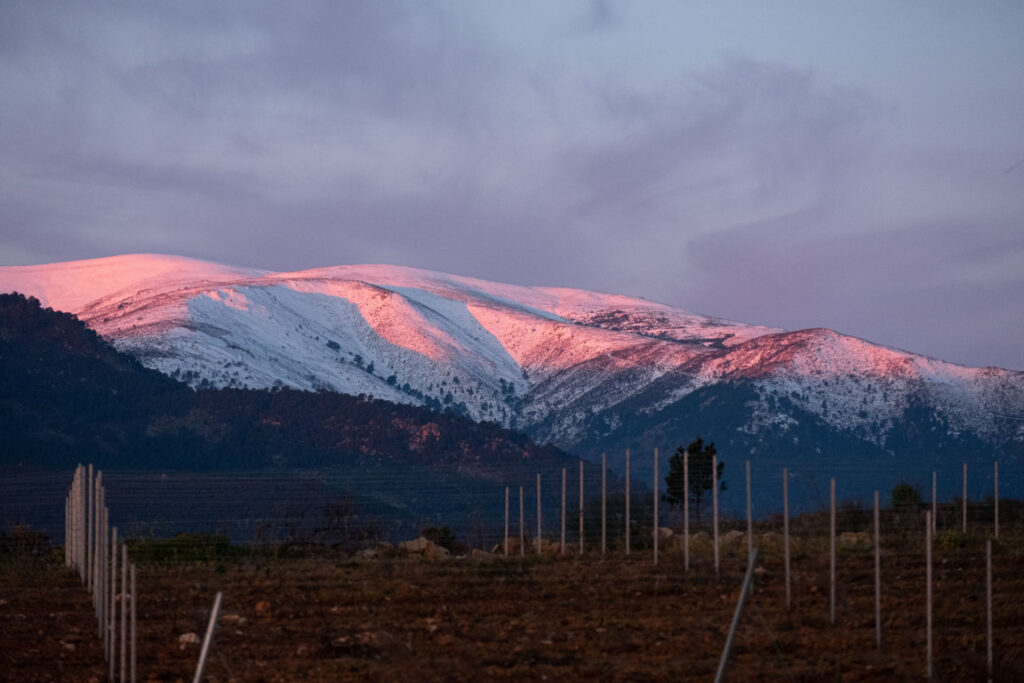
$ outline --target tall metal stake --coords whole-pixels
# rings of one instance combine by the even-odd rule
[[[836,526],[835,503],[835,479],[831,477],[830,482],[830,623],[834,625],[835,621],[836,575]]]
[[[720,660],[714,681],[720,683],[723,679],[725,670],[731,650],[732,645],[745,603],[752,590],[752,585],[757,554],[756,548],[754,552],[750,557],[747,571],[744,578],[737,604]]]
[[[541,476],[538,472],[536,476],[537,496],[537,527],[536,550],[539,555],[542,549],[542,524],[541,501]]]
[[[746,460],[745,464],[746,484],[746,500],[747,522],[747,531],[748,559],[753,555],[753,537],[752,514],[751,474],[750,469],[750,461]]]
[[[510,494],[509,487],[505,486],[505,517],[504,534],[503,555],[506,559],[508,556],[509,523],[509,502]]]
[[[712,471],[713,513],[713,531],[714,553],[714,561],[716,578],[720,576],[719,526],[718,488],[717,457],[716,455],[712,457]]]
[[[208,656],[212,643],[223,596],[220,591],[216,595],[201,650],[200,657],[195,674],[193,679],[193,683],[201,683],[204,674]]]
[[[790,562],[790,545],[789,522],[788,489],[788,475],[787,468],[783,468],[782,472],[783,478],[784,528],[784,553],[786,606],[788,612],[791,608],[791,585]]]
[[[992,600],[992,540],[986,541],[986,584],[987,634],[987,672],[989,681],[992,681],[993,665],[993,638],[992,615],[993,611]]]
[[[653,507],[653,564],[658,565],[659,536],[659,521],[658,508],[660,487],[659,486],[658,463],[658,449],[654,448],[654,466]]]
[[[562,476],[561,523],[561,536],[560,553],[564,555],[566,551],[566,476],[567,478],[566,468],[562,467]]]
[[[582,458],[579,463],[579,555],[582,556],[584,552],[584,463]]]
[[[625,555],[629,556],[631,548],[630,533],[630,451],[626,448],[625,459],[625,474],[626,478],[625,483]]]
[[[602,452],[601,461],[601,484],[602,488],[601,493],[601,553],[603,557],[606,553],[607,543],[607,497],[606,484],[607,486],[606,475],[606,454]]]
[[[932,621],[932,543],[930,511],[926,513],[926,627],[927,649],[926,653],[927,661],[927,677],[929,681],[933,678]]]
[[[684,470],[684,566],[684,571],[688,572],[690,563],[689,560],[689,506],[690,508],[689,498],[688,451],[684,450],[683,456]]]
[[[880,568],[880,528],[879,519],[880,515],[879,506],[879,493],[876,489],[874,492],[874,516],[875,572],[875,610],[876,632],[876,648],[881,649],[882,628],[880,614],[881,591]]]

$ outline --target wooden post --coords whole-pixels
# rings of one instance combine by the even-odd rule
[[[790,562],[790,545],[789,522],[788,489],[788,475],[787,468],[783,468],[782,472],[783,478],[784,530],[784,549],[785,581],[786,607],[787,611],[791,609],[791,585]]]
[[[541,499],[541,476],[538,472],[536,476],[537,496],[537,527],[536,550],[539,555],[542,549],[541,540],[542,542],[542,522]]]
[[[937,530],[937,472],[933,470],[932,485],[932,529],[933,535]]]
[[[720,575],[719,527],[718,487],[717,468],[717,454],[712,457],[712,471],[713,513],[713,522],[714,562],[716,578]]]
[[[994,461],[994,536],[997,541],[999,537],[999,500],[998,477],[998,461]]]
[[[751,473],[750,470],[750,461],[746,460],[745,464],[746,486],[746,501],[747,521],[748,563],[753,554],[753,538],[752,515]]]
[[[505,517],[504,534],[503,555],[506,559],[508,556],[509,523],[509,500],[510,494],[509,487],[505,486]]]
[[[659,535],[659,521],[658,508],[659,498],[658,449],[654,448],[654,472],[653,477],[654,481],[653,492],[653,561],[654,565],[658,565]]]
[[[201,649],[199,660],[193,681],[193,683],[201,683],[205,669],[207,660],[212,643],[222,600],[222,592],[217,592]]]
[[[831,477],[830,482],[830,623],[835,625],[836,572],[836,523],[835,500],[835,479]]]
[[[880,613],[881,587],[880,574],[880,528],[879,519],[880,515],[879,504],[879,493],[876,489],[874,492],[874,533],[875,557],[875,610],[876,632],[876,649],[881,649],[881,637],[882,637]]]
[[[630,533],[630,451],[626,448],[625,473],[626,478],[625,483],[625,555],[629,556],[631,548]]]
[[[131,671],[131,683],[136,683],[137,657],[137,594],[136,571],[136,565],[132,563],[130,569],[130,588],[131,610],[130,616],[131,622],[131,663],[130,667]]]
[[[579,555],[582,556],[584,552],[584,463],[582,458],[579,463]]]
[[[601,484],[602,488],[601,493],[601,553],[603,557],[606,553],[607,525],[606,485],[606,454],[602,452],[601,461]]]
[[[566,468],[562,467],[562,495],[561,504],[561,538],[560,553],[564,555],[566,551],[566,472]]]
[[[525,532],[524,509],[524,487],[520,485],[519,489],[520,517],[519,515],[520,528],[520,555],[525,556]]]
[[[963,487],[962,510],[962,532],[966,534],[967,528],[967,463],[963,462]]]
[[[684,466],[684,571],[688,572],[689,566],[689,495],[688,468],[688,451],[684,450],[683,458]]]
[[[933,678],[932,649],[932,543],[930,511],[926,513],[926,558],[926,630],[927,648],[926,652],[927,662],[927,677],[929,681]]]
[[[993,666],[993,633],[992,618],[993,614],[992,599],[992,540],[986,541],[986,604],[987,616],[986,620],[987,626],[987,672],[989,681],[991,681]]]

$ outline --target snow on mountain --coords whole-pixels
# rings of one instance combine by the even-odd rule
[[[37,266],[0,268],[0,291],[20,291],[53,308],[73,313],[120,349],[136,356],[145,364],[197,386],[290,387],[344,392],[456,410],[478,420],[491,420],[569,447],[583,438],[598,415],[611,432],[631,415],[653,415],[705,387],[744,384],[761,396],[742,429],[786,428],[796,419],[774,407],[782,401],[865,440],[883,445],[888,431],[914,406],[924,402],[951,429],[1024,441],[1024,428],[1000,422],[1002,414],[1024,414],[1024,373],[989,368],[972,369],[876,345],[827,330],[784,331],[711,318],[641,299],[562,288],[513,286],[412,268],[381,265],[343,266],[285,273],[236,268],[172,256],[133,255]]]

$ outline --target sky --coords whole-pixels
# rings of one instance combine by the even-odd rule
[[[367,262],[408,265],[517,284],[576,287],[643,297],[718,317],[791,329],[822,327],[953,362],[1024,369],[1024,2],[1009,1],[622,1],[611,0],[230,2],[201,1],[96,3],[2,0],[0,21],[0,265],[23,265],[141,252],[165,253],[278,271]]]

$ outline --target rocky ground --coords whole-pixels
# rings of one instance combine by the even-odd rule
[[[139,681],[191,681],[199,651],[200,638],[216,591],[224,591],[224,606],[207,675],[210,681],[338,681],[608,680],[613,681],[712,680],[739,593],[746,557],[745,537],[734,534],[727,543],[720,578],[714,575],[710,543],[694,540],[690,572],[684,571],[682,552],[669,541],[656,567],[648,549],[629,556],[556,555],[445,557],[443,552],[384,549],[370,557],[325,556],[279,559],[256,553],[203,562],[149,562],[139,568]],[[883,648],[875,649],[873,554],[864,537],[849,536],[838,556],[837,623],[829,623],[828,539],[804,537],[794,543],[792,609],[787,612],[779,538],[759,534],[761,550],[753,595],[742,618],[728,672],[729,680],[844,681],[916,680],[925,678],[925,576],[923,540],[912,534],[889,535],[883,551]],[[77,577],[65,570],[58,550],[38,556],[7,556],[0,564],[0,681],[102,681],[107,671],[88,596]],[[940,532],[935,544],[934,627],[935,678],[939,680],[986,680],[984,537]],[[1024,533],[1009,531],[995,548],[995,681],[1024,679]]]

